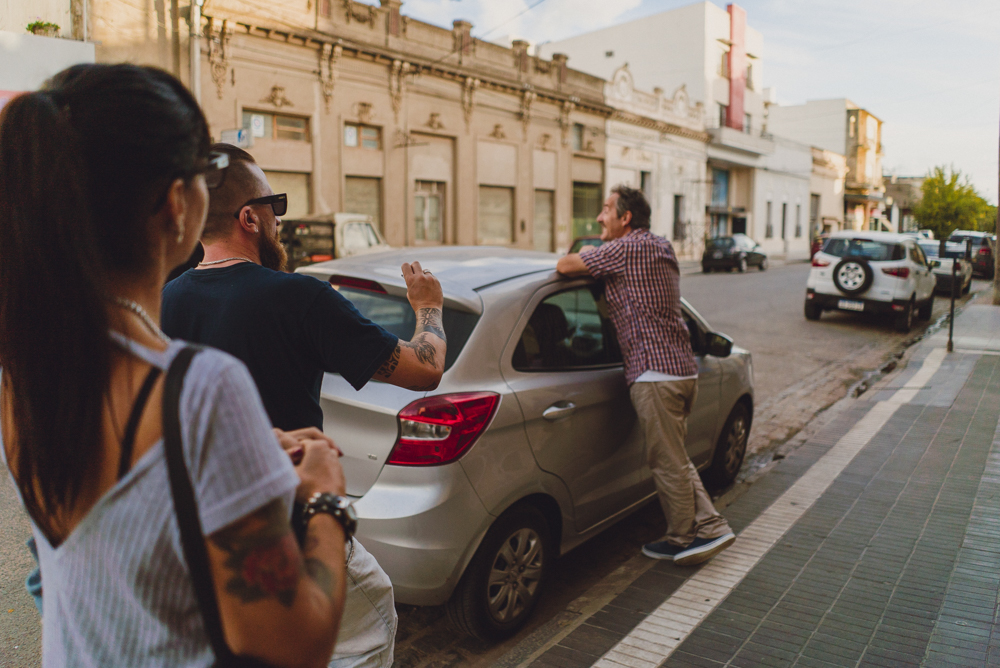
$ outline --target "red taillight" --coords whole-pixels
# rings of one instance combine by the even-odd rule
[[[399,437],[388,459],[388,464],[407,466],[428,466],[444,464],[457,459],[475,442],[489,424],[500,401],[500,395],[492,392],[475,392],[431,396],[410,403],[398,413]]]
[[[386,290],[378,283],[371,280],[339,275],[334,275],[329,278],[330,285],[337,286],[348,287],[357,289],[386,294]]]
[[[313,262],[321,262],[333,260],[333,256],[328,254],[314,254],[308,258]]]
[[[812,260],[812,267],[826,267],[830,265],[830,262],[816,257],[814,256]]]
[[[985,247],[983,247],[979,249],[978,254],[983,255],[989,255],[990,253],[990,249]]]
[[[888,268],[882,268],[882,273],[889,275],[894,276],[901,279],[907,279],[909,275],[910,271],[908,267],[892,267]]]

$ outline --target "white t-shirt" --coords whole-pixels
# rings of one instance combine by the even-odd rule
[[[130,666],[174,668],[212,666],[214,659],[182,551],[161,439],[100,499],[60,545],[54,548],[33,524],[43,581],[43,664],[44,668]],[[285,499],[290,512],[299,477],[275,438],[251,377],[242,363],[222,352],[206,348],[192,359],[179,401],[184,454],[197,501],[203,531],[207,536],[279,498]],[[176,340],[161,354],[118,336],[112,337],[143,360],[165,370],[184,343]],[[0,441],[0,459],[5,454]]]
[[[652,370],[646,370],[636,378],[636,382],[654,382],[679,381],[694,379],[698,379],[698,375],[686,376],[675,376]]]

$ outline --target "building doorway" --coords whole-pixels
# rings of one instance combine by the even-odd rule
[[[747,228],[747,224],[746,217],[739,216],[741,217],[734,216],[732,224],[732,234],[746,234]]]

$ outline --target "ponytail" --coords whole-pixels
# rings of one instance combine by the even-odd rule
[[[111,278],[142,273],[151,258],[149,221],[164,190],[174,178],[193,174],[209,147],[207,124],[193,99],[175,78],[161,71],[129,65],[76,66],[57,75],[44,90],[15,97],[0,113],[0,356],[5,404],[11,408],[14,443],[7,446],[12,470],[28,512],[43,531],[52,536],[58,526],[49,519],[75,503],[83,484],[101,465],[102,415],[109,390],[112,349],[107,302]]]

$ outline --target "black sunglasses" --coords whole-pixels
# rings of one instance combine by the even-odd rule
[[[278,217],[282,216],[286,213],[288,204],[287,199],[287,194],[283,193],[249,200],[246,202],[234,213],[234,217],[239,218],[243,209],[248,206],[270,204],[275,216]]]
[[[229,165],[229,157],[226,153],[218,152],[211,152],[207,160],[207,166],[204,172],[207,189],[215,189],[221,186],[225,177],[226,169]]]

